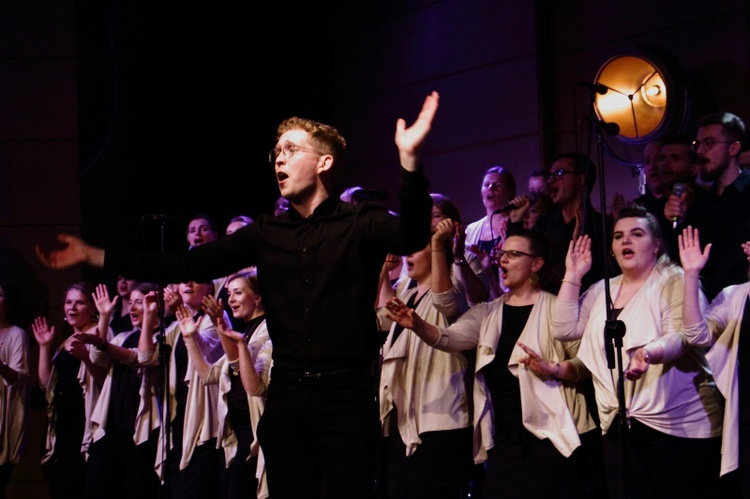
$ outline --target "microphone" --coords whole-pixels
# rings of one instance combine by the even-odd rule
[[[673,185],[672,192],[675,196],[680,197],[686,190],[686,184],[677,182]],[[677,229],[678,217],[673,217],[672,222],[672,228]]]
[[[143,216],[145,217],[145,218],[157,221],[169,221],[176,220],[180,217],[177,215],[155,214],[147,214]]]
[[[512,200],[502,207],[494,211],[492,214],[493,215],[509,212],[515,209],[520,208],[520,205],[513,204]],[[530,205],[536,204],[537,197],[536,193],[531,193],[527,195]]]
[[[591,117],[584,117],[584,119],[590,122],[596,126],[599,130],[603,130],[607,135],[614,136],[618,135],[620,131],[620,127],[617,123],[613,122],[608,123],[604,121]]]
[[[599,83],[578,82],[577,85],[586,87],[595,92],[601,95],[606,94],[609,90],[607,86]]]

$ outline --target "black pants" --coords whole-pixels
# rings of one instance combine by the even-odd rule
[[[272,377],[267,396],[266,405],[257,430],[260,444],[265,456],[270,496],[274,499],[315,499],[319,498],[370,499],[374,492],[379,426],[377,408],[372,379],[365,378],[342,381],[326,380],[316,383],[300,383],[284,382]]]
[[[721,437],[716,437],[703,439],[675,437],[655,430],[633,419],[628,431],[623,432],[624,441],[620,440],[619,425],[615,422],[603,439],[608,486],[610,498],[629,497],[641,499],[690,498],[703,499],[716,496],[719,486],[720,453]],[[621,463],[620,454],[624,450],[627,460]]]
[[[179,470],[179,464],[181,452],[173,448],[168,455],[167,466],[169,466],[169,475],[165,487],[165,497],[184,499],[218,499],[220,492],[220,482],[219,478],[220,470],[220,449],[216,449],[216,438],[209,440],[195,448],[189,464],[185,469]]]
[[[253,440],[253,436],[252,431],[243,432],[237,433],[237,450],[234,459],[228,468],[227,468],[223,449],[221,452],[221,473],[220,477],[221,483],[221,499],[247,499],[256,497],[258,482],[255,475],[257,466],[257,456],[247,459],[250,452],[250,446]]]
[[[421,442],[412,456],[406,456],[406,448],[396,428],[390,431],[388,439],[387,480],[389,499],[455,499],[459,497],[465,497],[468,492],[473,462],[472,453],[472,428],[453,430],[427,432],[420,434]]]
[[[90,445],[86,483],[86,497],[93,499],[105,497],[120,498],[156,499],[159,494],[159,478],[154,468],[157,441],[156,434],[150,440],[136,447],[131,437],[124,441],[117,441],[106,436]]]

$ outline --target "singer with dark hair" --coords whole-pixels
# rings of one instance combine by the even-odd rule
[[[684,203],[687,211],[691,212],[695,203],[699,206],[706,202],[707,191],[696,182],[700,167],[696,161],[696,155],[691,149],[692,140],[689,136],[677,134],[664,136],[660,140],[661,144],[656,159],[656,166],[659,173],[660,189],[667,194],[659,200],[662,201],[660,211],[657,203],[654,207],[645,206],[652,212],[659,222],[661,227],[665,246],[670,257],[674,262],[679,262],[679,256],[677,246],[677,238],[679,233],[677,217],[667,215],[674,203]]]
[[[729,113],[715,113],[698,119],[698,132],[692,144],[700,170],[700,178],[705,183],[711,183],[707,197],[697,198],[689,208],[684,199],[672,196],[665,209],[665,216],[678,220],[677,231],[689,225],[699,229],[703,242],[713,244],[708,261],[701,272],[701,280],[705,294],[710,301],[726,286],[747,282],[749,275],[748,262],[740,248],[750,238],[750,171],[741,168],[740,158],[746,131],[743,121],[736,115]]]
[[[703,348],[708,345],[707,340],[684,329],[682,314],[684,275],[683,270],[666,256],[662,242],[659,225],[654,216],[640,206],[622,208],[614,226],[611,248],[623,273],[606,281],[600,280],[579,298],[580,281],[591,266],[592,257],[590,241],[585,235],[570,245],[563,282],[551,314],[552,336],[561,341],[580,341],[577,357],[592,375],[602,429],[608,485],[611,498],[620,497],[619,490],[627,490],[633,498],[685,497],[717,497],[722,425],[722,399],[713,381]],[[617,392],[618,374],[607,359],[604,329],[608,319],[606,285],[612,290],[612,311],[625,327],[622,349],[612,353],[623,369],[624,414],[620,414],[620,399]],[[557,371],[560,379],[578,380],[581,371],[564,360]]]

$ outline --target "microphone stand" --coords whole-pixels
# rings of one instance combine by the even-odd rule
[[[623,343],[622,339],[626,332],[626,326],[624,322],[616,319],[611,294],[609,278],[609,254],[606,244],[602,244],[606,317],[604,329],[605,351],[609,370],[617,368],[617,385],[616,390],[618,401],[618,410],[619,468],[618,472],[620,497],[625,499],[630,497],[628,451],[629,445],[624,386],[624,373],[622,353]],[[596,134],[598,175],[599,181],[600,204],[602,208],[602,234],[607,235],[606,196],[605,191],[603,145],[601,126],[595,123],[593,125]]]
[[[168,453],[170,449],[171,439],[171,419],[169,399],[170,384],[169,383],[169,371],[171,356],[171,346],[166,343],[166,325],[164,321],[164,308],[163,306],[160,316],[161,332],[158,336],[159,365],[161,368],[161,385],[158,389],[161,393],[161,424],[162,432],[164,436],[162,442],[162,455],[164,460],[162,464],[162,474],[160,492],[161,497],[169,498],[171,485],[170,476],[170,468],[168,459]],[[165,251],[165,233],[166,217],[159,218],[160,226],[160,251],[163,255]]]

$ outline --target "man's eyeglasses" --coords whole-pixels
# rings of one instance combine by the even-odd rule
[[[290,142],[287,142],[279,148],[279,147],[272,149],[269,153],[268,159],[271,165],[275,165],[276,158],[283,154],[284,158],[288,159],[294,155],[298,150],[313,152],[319,154],[323,154],[318,151],[314,149],[308,148],[294,144]]]
[[[734,141],[722,141],[709,137],[702,140],[694,140],[691,144],[691,150],[696,153],[703,145],[703,151],[707,152],[717,143],[724,143],[728,144],[736,142]]]
[[[569,174],[577,174],[577,172],[573,171],[569,171],[562,169],[558,169],[558,170],[549,173],[546,177],[548,181],[556,180],[562,178],[564,175]]]
[[[537,256],[529,253],[524,252],[515,250],[509,250],[495,249],[495,255],[498,261],[504,256],[507,255],[509,259],[514,259],[518,258],[522,256],[527,256],[533,258]]]

